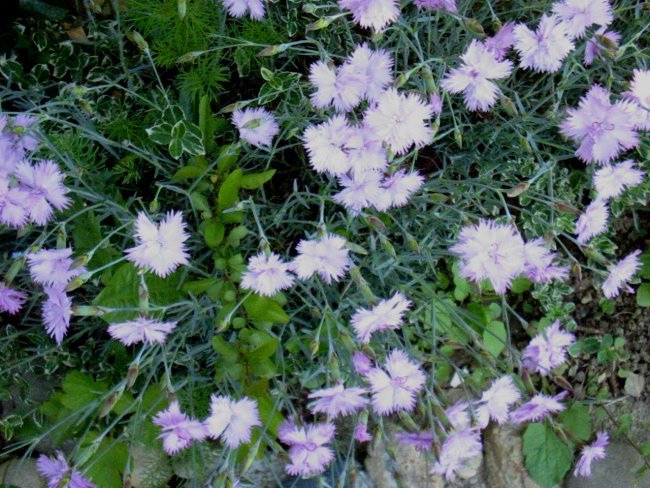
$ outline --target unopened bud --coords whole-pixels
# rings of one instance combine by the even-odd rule
[[[102,418],[109,414],[117,402],[118,402],[122,395],[124,390],[122,387],[115,392],[111,394],[109,398],[105,403],[99,413],[99,418]]]
[[[323,29],[329,26],[338,16],[332,16],[328,17],[322,18],[308,25],[306,28],[307,31],[311,31]]]
[[[519,115],[516,106],[510,98],[503,96],[500,99],[501,105],[504,109],[508,115],[514,117]]]
[[[573,387],[568,380],[561,376],[553,376],[553,381],[559,386],[563,388],[568,391],[572,392],[574,391]]]
[[[466,27],[473,32],[481,34],[485,34],[484,28],[482,26],[476,19],[470,18],[466,18],[468,19],[463,19],[463,23],[465,27]]]
[[[310,345],[310,352],[312,356],[314,356],[318,353],[320,345],[320,341],[317,339],[313,341],[312,341]]]
[[[144,51],[148,51],[149,49],[148,43],[144,39],[141,34],[136,31],[131,31],[130,34],[130,38],[136,45],[140,50]]]
[[[289,46],[288,44],[281,44],[275,45],[268,46],[257,53],[257,56],[263,57],[267,57],[276,55],[281,53],[285,51]]]
[[[133,386],[138,376],[139,370],[139,363],[137,362],[133,362],[130,366],[127,374],[126,389],[130,390]]]
[[[530,183],[528,182],[522,182],[520,183],[519,183],[508,191],[507,194],[508,197],[513,198],[518,196],[530,188]]]
[[[180,20],[184,20],[185,16],[186,16],[187,8],[186,0],[178,0],[178,13]]]
[[[96,306],[85,306],[75,306],[71,307],[71,314],[75,316],[100,316],[105,314],[109,312],[108,308]]]

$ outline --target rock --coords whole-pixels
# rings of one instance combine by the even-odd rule
[[[5,462],[0,467],[0,483],[9,486],[13,486],[17,488],[46,488],[47,484],[44,478],[40,476],[36,467],[36,461],[30,458],[26,459],[15,458]]]
[[[486,483],[489,488],[539,488],[538,484],[531,479],[524,465],[522,433],[523,429],[518,426],[491,424],[484,434],[484,447]]]
[[[634,373],[630,373],[625,382],[624,389],[625,394],[638,398],[642,396],[644,390],[645,378],[642,376]]]

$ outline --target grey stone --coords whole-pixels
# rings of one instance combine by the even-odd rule
[[[20,459],[16,458],[5,462],[0,466],[0,484],[12,485],[18,488],[46,488],[47,484],[44,478],[40,476],[36,467],[36,461],[30,458],[26,459]]]
[[[522,428],[512,425],[505,425],[491,424],[485,432],[484,437],[484,449],[486,480],[488,488],[539,488],[538,484],[531,479],[524,465],[522,432]]]
[[[637,398],[642,396],[644,390],[645,378],[642,376],[634,373],[630,373],[625,382],[624,389],[625,394],[632,396]]]

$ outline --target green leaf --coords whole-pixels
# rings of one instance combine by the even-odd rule
[[[168,149],[171,156],[175,159],[179,159],[181,156],[183,152],[183,148],[182,141],[179,139],[172,139],[169,144]]]
[[[276,302],[267,297],[263,297],[252,293],[243,303],[244,308],[250,319],[254,321],[262,321],[278,323],[285,323],[289,322],[290,318]]]
[[[125,472],[128,458],[128,450],[126,445],[113,439],[106,437],[100,442],[99,446],[93,455],[88,468],[85,472],[97,486],[104,488],[122,488],[123,484],[121,474]]]
[[[181,107],[177,105],[171,105],[163,111],[162,117],[164,121],[171,125],[173,125],[180,121],[184,119],[184,115],[183,111]]]
[[[241,188],[252,190],[260,188],[265,183],[269,181],[274,175],[276,171],[275,169],[271,169],[260,173],[249,174],[242,176],[240,184]]]
[[[182,289],[184,292],[191,293],[194,295],[198,295],[206,291],[210,288],[218,283],[220,281],[216,278],[206,278],[203,279],[187,282],[183,284]]]
[[[492,356],[497,357],[505,347],[506,343],[507,333],[505,326],[501,321],[491,321],[483,332],[484,347]]]
[[[194,209],[201,212],[210,212],[211,210],[210,205],[207,198],[201,192],[195,191],[190,194],[190,200]]]
[[[204,170],[198,166],[192,165],[188,165],[190,166],[185,166],[179,169],[171,178],[176,181],[181,181],[190,179],[194,179],[198,178],[202,176],[204,172]]]
[[[222,211],[232,207],[237,202],[243,173],[241,169],[238,168],[228,175],[222,183],[218,193],[218,209]]]
[[[650,283],[642,283],[637,290],[636,295],[636,299],[637,305],[644,307],[650,307]]]
[[[569,408],[559,413],[559,417],[564,425],[573,435],[577,439],[583,441],[587,441],[591,436],[592,431],[591,420],[588,408],[583,405],[576,404]]]
[[[533,479],[544,488],[553,488],[561,481],[571,465],[573,457],[573,451],[559,439],[551,427],[544,424],[530,423],[523,434],[523,452],[525,459],[525,466]]]
[[[270,358],[275,352],[279,344],[279,340],[266,332],[257,330],[251,332],[246,341],[254,347],[245,353],[247,360],[251,363],[258,362]]]
[[[639,258],[642,264],[642,265],[638,272],[640,277],[644,279],[650,280],[650,251],[644,251]]]
[[[217,161],[217,167],[220,173],[224,173],[230,169],[237,162],[239,154],[239,150],[236,145],[228,145],[223,147],[219,151]]]
[[[277,372],[277,367],[274,361],[267,359],[262,360],[249,363],[248,368],[250,375],[255,376],[262,378],[271,378],[275,376]]]
[[[237,349],[232,345],[226,342],[222,336],[214,336],[212,340],[212,346],[215,352],[222,356],[222,361],[229,363],[235,363],[239,361],[239,353]]]
[[[73,411],[86,408],[98,400],[109,390],[105,382],[97,382],[90,376],[82,373],[76,370],[72,370],[67,375],[63,382],[62,387],[64,394],[61,398],[61,402],[69,411]]]
[[[224,224],[220,222],[215,219],[210,219],[206,224],[204,230],[204,238],[207,246],[212,249],[216,249],[221,242],[223,241],[225,233],[225,228]]]
[[[171,142],[172,138],[171,134],[172,128],[171,124],[166,123],[162,123],[152,127],[146,130],[147,133],[152,141],[157,144],[163,145],[167,145]]]
[[[186,131],[184,135],[181,139],[182,145],[185,152],[191,155],[204,155],[205,153],[204,147],[202,139],[202,135],[199,127],[194,124],[188,123],[190,124],[186,124]]]

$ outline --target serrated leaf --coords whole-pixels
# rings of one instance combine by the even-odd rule
[[[241,180],[243,174],[242,170],[238,168],[228,175],[222,183],[218,193],[218,209],[222,211],[232,207],[238,200],[239,196],[238,196],[240,188]]]
[[[275,169],[271,169],[260,173],[249,174],[242,176],[240,184],[241,188],[252,190],[260,188],[265,183],[269,181],[274,175],[276,171]]]
[[[276,302],[267,297],[263,297],[252,293],[243,303],[244,308],[250,319],[254,321],[258,321],[278,323],[285,323],[289,322],[290,318]]]
[[[639,287],[636,292],[636,299],[637,305],[644,307],[650,307],[650,283],[642,283]]]
[[[487,326],[483,333],[484,348],[493,356],[496,357],[502,352],[506,344],[507,332],[504,324],[499,321],[492,321]]]
[[[559,417],[563,424],[573,435],[577,440],[586,441],[591,437],[592,429],[589,409],[583,405],[577,404],[559,413]]]
[[[560,482],[570,467],[573,459],[573,451],[559,439],[551,427],[538,423],[530,423],[523,434],[523,452],[525,459],[525,466],[533,479],[543,488],[552,488]]]

